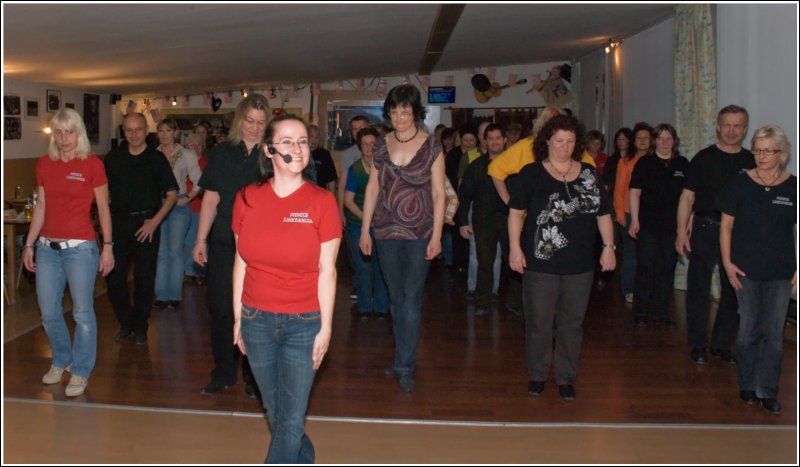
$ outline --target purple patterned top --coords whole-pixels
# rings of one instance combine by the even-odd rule
[[[391,162],[384,135],[378,138],[373,146],[374,164],[378,171],[379,191],[373,219],[376,239],[409,240],[431,238],[433,231],[433,206],[431,186],[431,168],[436,158],[442,151],[441,145],[435,142],[435,137],[431,134],[406,166],[397,166]]]

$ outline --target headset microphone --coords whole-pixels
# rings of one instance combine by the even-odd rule
[[[285,154],[283,154],[277,151],[272,145],[268,145],[268,150],[269,154],[274,155],[279,155],[283,160],[283,161],[287,164],[291,163],[293,159],[291,155]]]

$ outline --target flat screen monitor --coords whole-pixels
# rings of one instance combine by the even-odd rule
[[[455,103],[455,96],[456,88],[453,86],[443,86],[439,87],[429,87],[428,94],[428,104],[450,104]]]

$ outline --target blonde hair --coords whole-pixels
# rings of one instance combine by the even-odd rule
[[[534,123],[531,131],[531,135],[535,138],[541,129],[546,123],[554,117],[560,115],[566,115],[566,112],[559,108],[551,105],[544,108]]]
[[[51,160],[55,161],[60,158],[59,150],[56,141],[56,128],[77,132],[78,138],[75,150],[75,158],[82,160],[86,159],[90,151],[90,145],[82,117],[73,109],[66,108],[57,112],[50,123],[51,133],[48,153]]]
[[[230,143],[238,144],[243,140],[241,126],[248,112],[252,109],[263,111],[267,120],[271,117],[269,104],[267,98],[260,94],[254,93],[243,99],[237,106],[227,139]]]
[[[783,129],[775,124],[769,124],[759,128],[755,131],[751,140],[751,150],[755,149],[755,145],[758,140],[767,139],[771,140],[778,145],[782,152],[783,157],[779,160],[781,165],[784,169],[789,158],[791,146]]]

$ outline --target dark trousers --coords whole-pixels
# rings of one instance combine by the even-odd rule
[[[554,363],[556,384],[572,384],[576,378],[582,343],[583,330],[582,326],[591,290],[594,275],[593,271],[569,275],[559,275],[534,272],[526,270],[523,277],[523,298],[525,314],[525,350],[526,364],[530,381],[546,381],[552,364]]]
[[[501,275],[505,275],[508,284],[506,290],[506,306],[518,310],[522,309],[522,297],[521,274],[511,270],[509,266],[509,243],[507,223],[507,216],[498,214],[495,218],[479,223],[477,218],[473,215],[473,225],[478,267],[475,294],[476,306],[490,307],[494,280],[493,268],[496,256],[496,248],[499,240],[501,246]]]
[[[232,234],[229,239],[209,238],[208,248],[207,299],[211,320],[211,341],[215,367],[212,371],[211,376],[212,381],[228,386],[235,384],[237,380],[237,362],[239,351],[233,344],[232,272],[235,255],[235,246]],[[242,371],[245,384],[254,384],[254,378],[246,357],[242,357]]]
[[[112,214],[113,252],[116,265],[106,278],[109,298],[121,328],[125,330],[133,331],[136,336],[143,336],[147,334],[149,316],[153,301],[160,237],[160,227],[155,230],[151,241],[139,242],[134,234],[150,216],[122,214]],[[131,304],[128,283],[128,272],[130,261],[134,260],[134,285],[133,304]]]
[[[706,347],[708,342],[708,325],[710,298],[710,286],[714,267],[720,264],[719,223],[708,219],[695,217],[691,237],[691,250],[687,278],[686,308],[687,314],[688,344],[695,349]],[[737,334],[739,322],[736,295],[728,280],[721,281],[721,296],[711,338],[711,347],[715,348],[730,349]],[[723,278],[725,271],[721,271]]]
[[[654,321],[665,321],[667,317],[667,303],[674,286],[674,274],[677,257],[675,249],[675,233],[648,231],[643,229],[638,233],[637,244],[637,263],[633,311],[636,318],[648,318]]]

